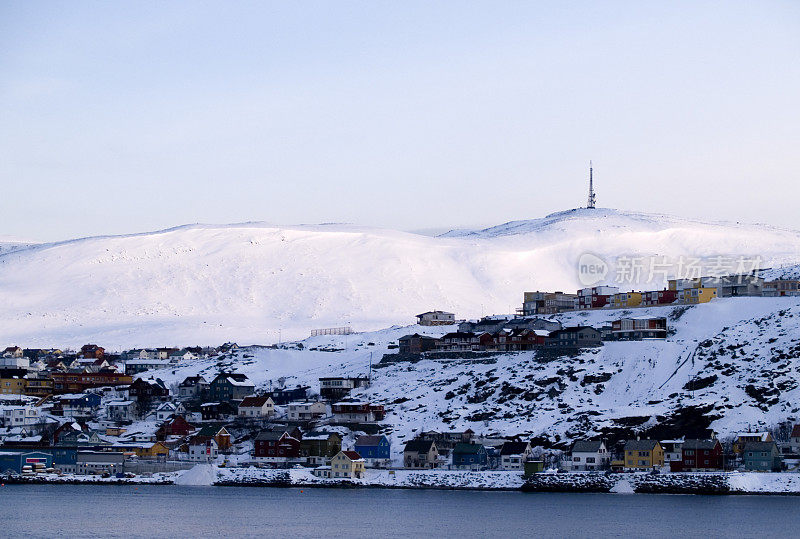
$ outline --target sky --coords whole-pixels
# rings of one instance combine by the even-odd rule
[[[586,204],[588,161],[593,159],[598,206],[800,228],[796,189],[800,181],[800,1],[564,2],[346,2],[0,2],[0,201],[0,235],[44,241],[154,230],[182,224],[263,221],[279,224],[342,222],[407,230],[487,225],[540,216]]]

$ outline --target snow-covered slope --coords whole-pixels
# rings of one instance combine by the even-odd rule
[[[76,346],[92,340],[114,350],[132,346],[214,344],[232,340],[250,343],[276,343],[280,329],[284,338],[300,338],[311,328],[351,325],[358,330],[374,329],[408,321],[419,312],[435,308],[453,311],[463,318],[512,310],[520,303],[523,290],[575,290],[579,285],[576,268],[578,257],[587,251],[608,259],[621,255],[708,256],[719,255],[760,255],[765,266],[779,267],[800,263],[800,233],[766,226],[729,223],[718,224],[668,217],[599,209],[567,211],[532,221],[515,222],[482,231],[453,233],[435,237],[345,225],[327,225],[282,227],[259,223],[184,226],[158,232],[123,236],[87,238],[58,243],[16,247],[10,252],[0,250],[0,342],[25,346]]]
[[[555,442],[627,428],[644,429],[658,425],[669,429],[664,437],[682,434],[697,435],[688,429],[705,427],[704,420],[724,438],[741,430],[769,428],[785,421],[800,422],[800,298],[729,298],[691,307],[673,306],[636,309],[636,316],[667,316],[672,331],[667,340],[606,343],[603,347],[574,356],[548,357],[526,352],[476,359],[433,359],[385,364],[373,369],[373,385],[357,394],[386,406],[389,412],[384,423],[396,446],[420,430],[471,428],[478,433],[535,436]],[[416,332],[438,335],[449,329],[412,326],[343,337],[317,337],[304,341],[302,350],[252,348],[220,360],[204,360],[175,369],[156,371],[143,376],[159,376],[171,385],[199,372],[211,379],[221,368],[246,373],[260,388],[301,383],[319,389],[318,377],[367,374],[371,355],[375,364],[388,350],[388,345],[404,334]],[[589,324],[598,326],[624,315],[624,311],[594,311],[561,315],[563,324]]]

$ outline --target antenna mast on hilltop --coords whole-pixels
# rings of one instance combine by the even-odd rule
[[[588,197],[587,208],[591,209],[595,209],[596,200],[596,196],[593,187],[593,179],[592,162],[590,159],[590,166],[589,189],[589,193]]]

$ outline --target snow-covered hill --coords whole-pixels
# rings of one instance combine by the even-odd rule
[[[800,421],[800,298],[729,298],[691,307],[673,306],[637,309],[634,314],[667,316],[672,330],[667,340],[606,343],[603,347],[573,356],[549,357],[526,352],[476,359],[446,359],[384,364],[373,369],[373,386],[356,394],[385,405],[389,411],[384,423],[396,446],[421,430],[470,428],[479,433],[518,434],[562,442],[593,434],[661,426],[665,438],[681,434],[698,435],[687,429],[711,427],[724,437],[741,430],[769,428],[785,421]],[[375,364],[399,336],[416,331],[437,336],[448,329],[413,326],[343,337],[317,337],[303,341],[303,350],[256,348],[243,350],[222,360],[205,360],[178,368],[144,374],[160,377],[172,385],[197,372],[211,378],[222,368],[245,373],[261,388],[302,383],[318,389],[318,377],[367,374],[371,356]],[[561,315],[562,323],[601,325],[623,315],[625,311],[594,311]]]
[[[514,310],[525,290],[573,290],[578,288],[577,260],[587,252],[609,259],[620,255],[707,256],[761,255],[764,265],[779,268],[800,263],[800,232],[759,225],[707,222],[602,209],[561,212],[538,220],[513,222],[483,231],[462,231],[435,237],[346,225],[276,226],[260,223],[185,226],[152,233],[83,239],[0,250],[0,343],[28,346],[76,346],[92,340],[114,350],[133,346],[214,344],[232,340],[248,343],[276,343],[281,330],[283,338],[302,338],[312,328],[352,325],[356,330],[370,330],[412,320],[416,313],[435,308],[449,310],[464,318]]]

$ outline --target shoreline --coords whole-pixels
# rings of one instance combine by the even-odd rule
[[[6,476],[0,480],[3,484],[100,485],[132,486],[149,485],[285,488],[443,490],[554,493],[658,494],[795,496],[800,496],[800,474],[744,472],[666,474],[630,473],[543,473],[525,478],[518,472],[468,472],[450,471],[368,470],[367,477],[359,479],[325,479],[316,477],[308,470],[288,470],[245,468],[219,468],[212,465],[202,464],[185,471],[162,473],[149,477],[124,478],[68,475]]]

